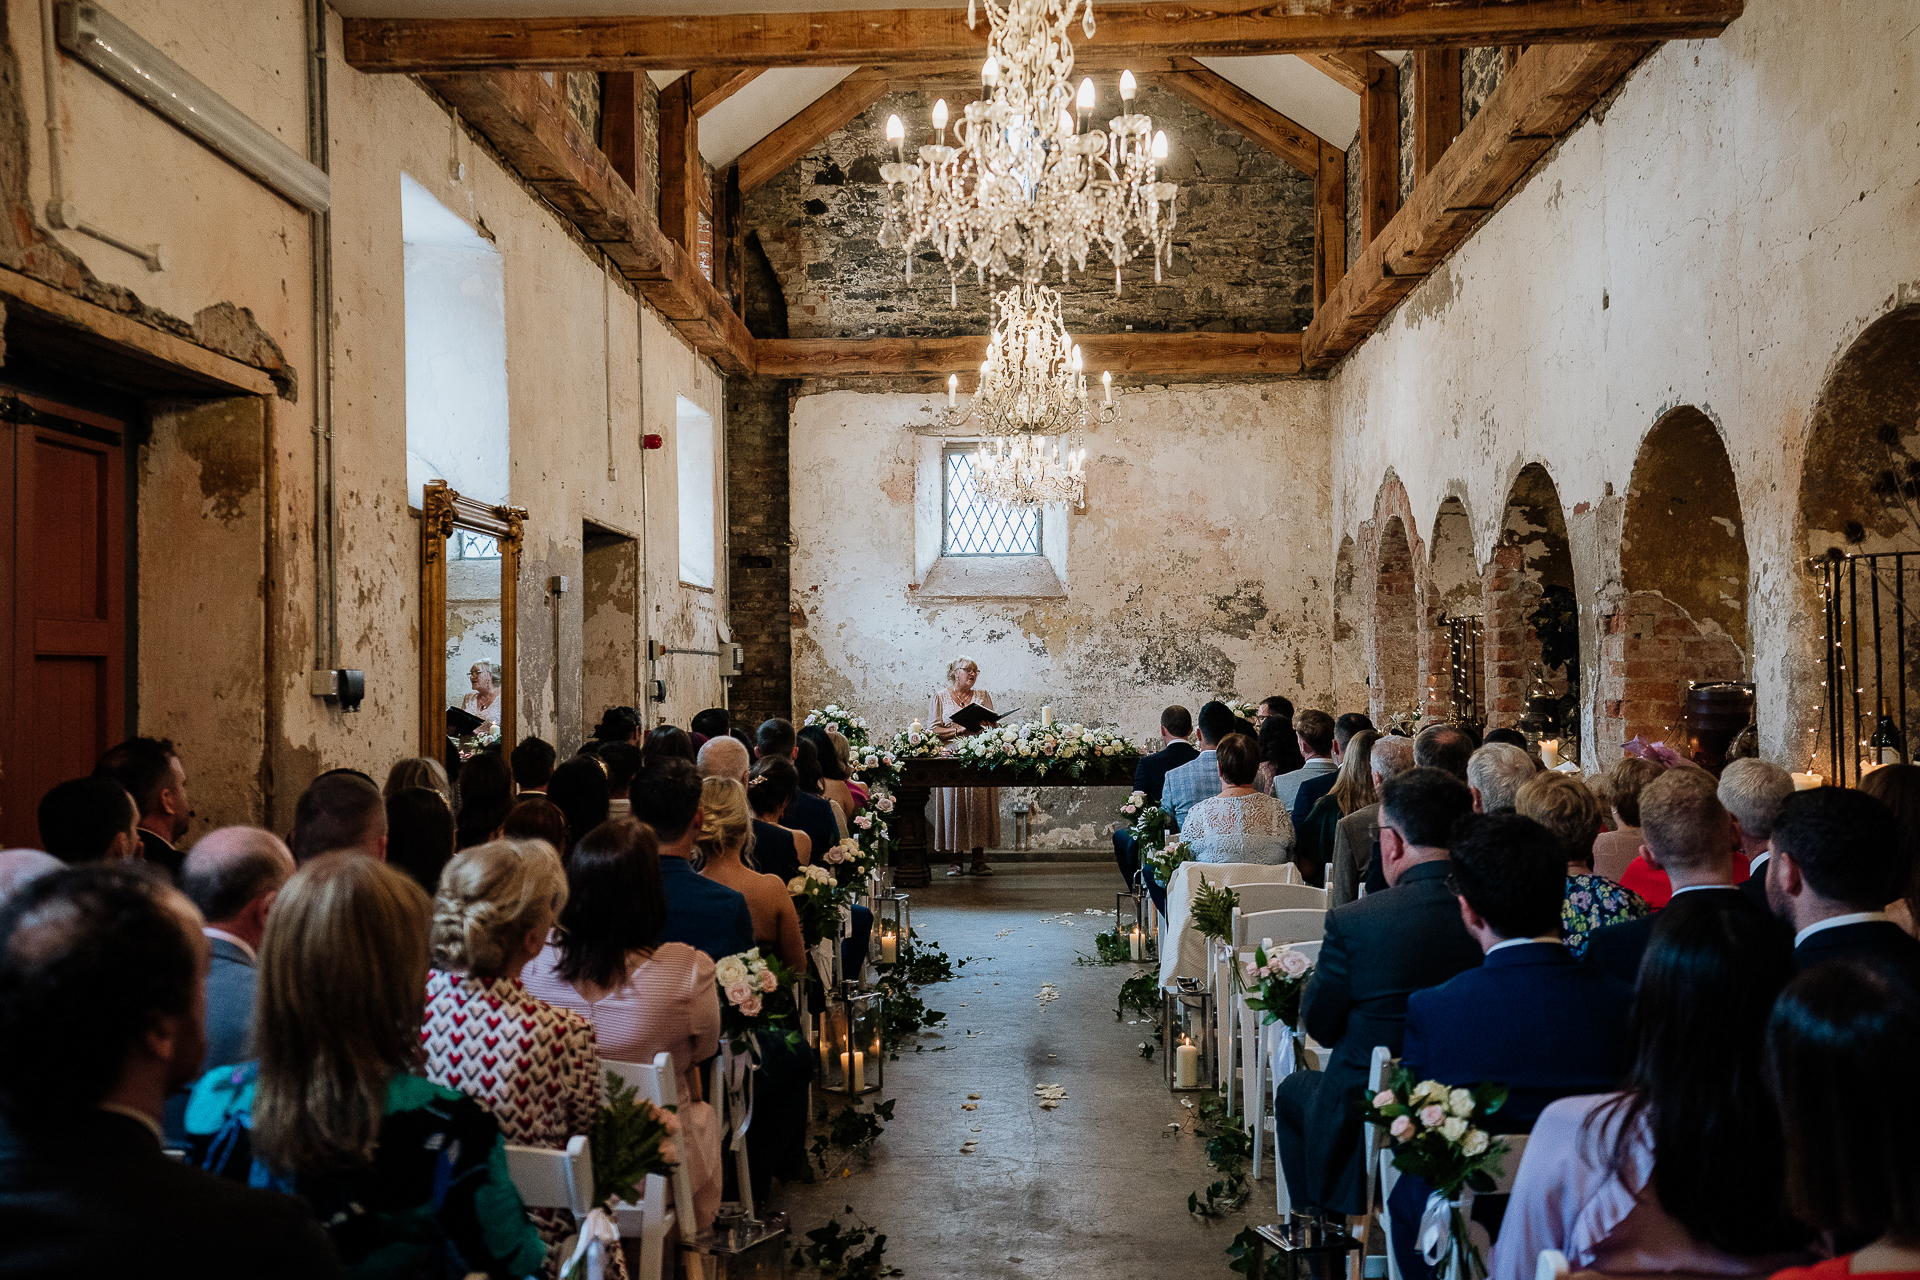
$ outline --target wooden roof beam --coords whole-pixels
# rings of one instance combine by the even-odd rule
[[[1152,81],[1201,108],[1216,119],[1254,141],[1306,175],[1317,178],[1320,170],[1322,139],[1256,97],[1196,61],[1182,57],[1180,70],[1152,76]]]
[[[704,116],[764,73],[765,67],[740,68],[717,67],[700,69],[690,73],[693,108],[695,116]]]
[[[1384,71],[1398,71],[1394,64],[1372,50],[1337,50],[1298,53],[1301,59],[1352,91],[1363,94]]]
[[[362,72],[417,73],[498,69],[631,71],[753,66],[833,66],[980,60],[987,36],[986,23],[969,28],[964,7],[940,10],[854,10],[807,13],[617,16],[578,18],[347,19],[346,60]],[[1205,57],[1370,49],[1659,40],[1716,36],[1743,11],[1743,0],[1517,0],[1468,6],[1453,0],[1346,0],[1337,10],[1292,14],[1264,0],[1222,0],[1221,4],[1116,6],[1106,9],[1085,49]]]
[[[803,156],[808,150],[845,125],[889,91],[889,80],[865,67],[852,74],[738,157],[739,188],[743,194],[760,186]]]
[[[1190,381],[1259,374],[1298,375],[1301,370],[1301,335],[1296,333],[1127,332],[1077,335],[1087,371],[1110,370],[1117,377],[1136,376]],[[923,376],[944,378],[951,372],[977,369],[986,354],[987,337],[981,335],[949,338],[809,339],[762,339],[756,344],[761,377]]]

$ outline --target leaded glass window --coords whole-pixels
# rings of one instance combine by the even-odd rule
[[[944,526],[942,554],[948,556],[1028,556],[1041,554],[1041,516],[1037,509],[1012,510],[983,499],[975,489],[973,472],[974,456],[971,446],[948,449],[944,455]]]

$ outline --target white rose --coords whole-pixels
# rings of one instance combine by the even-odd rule
[[[1456,1143],[1460,1141],[1469,1127],[1466,1120],[1458,1116],[1448,1116],[1439,1127],[1443,1137],[1449,1142]]]
[[[1471,1092],[1463,1088],[1454,1088],[1448,1096],[1446,1105],[1451,1113],[1456,1116],[1467,1116],[1472,1114],[1475,1103]]]
[[[872,769],[877,767],[879,763],[878,756],[870,754],[865,757],[864,767],[868,769]]]
[[[1447,1092],[1446,1087],[1431,1079],[1418,1083],[1412,1095],[1414,1101],[1431,1100],[1444,1100]]]
[[[790,895],[798,895],[807,892],[809,881],[807,876],[800,874],[789,880],[786,887]]]
[[[836,704],[828,704],[825,710],[826,710],[827,714],[836,714],[840,709]]]
[[[1484,1153],[1490,1144],[1489,1136],[1484,1131],[1477,1129],[1472,1129],[1467,1132],[1462,1145],[1463,1154],[1469,1157],[1475,1157]]]
[[[1279,958],[1281,968],[1292,978],[1301,978],[1312,965],[1303,953],[1293,950],[1287,950],[1282,952]]]
[[[722,987],[729,987],[745,983],[748,979],[748,967],[736,957],[726,957],[715,965],[716,978]]]

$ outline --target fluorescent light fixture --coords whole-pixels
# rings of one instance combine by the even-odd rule
[[[290,201],[318,214],[328,211],[330,200],[329,176],[195,78],[99,5],[81,0],[63,0],[58,6],[58,43],[72,55]]]

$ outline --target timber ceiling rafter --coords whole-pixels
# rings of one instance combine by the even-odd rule
[[[363,72],[424,73],[497,69],[632,71],[722,67],[831,66],[978,61],[988,36],[985,23],[969,29],[964,8],[709,15],[667,15],[581,18],[347,19],[346,61]],[[1478,4],[1449,0],[1349,0],[1336,12],[1286,14],[1265,0],[1228,0],[1206,9],[1180,4],[1111,6],[1102,13],[1096,35],[1076,47],[1077,62],[1082,50],[1198,57],[1343,50],[1657,40],[1716,37],[1742,10],[1743,0],[1509,0]]]

